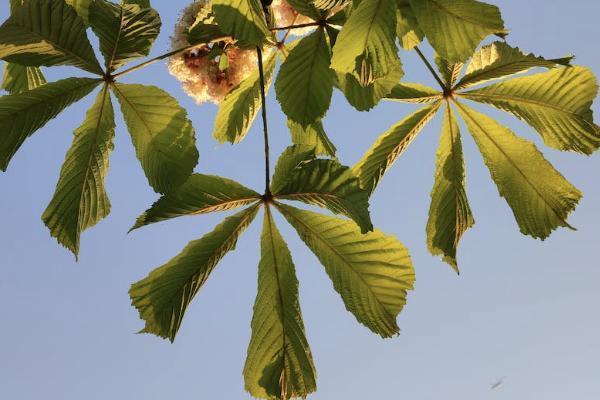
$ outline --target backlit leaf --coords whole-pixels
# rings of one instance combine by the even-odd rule
[[[287,124],[291,134],[292,143],[312,147],[317,155],[323,155],[333,157],[336,155],[336,148],[327,135],[320,120],[313,123],[305,127],[300,124],[288,119]]]
[[[402,69],[400,68],[393,71],[388,75],[384,77],[376,79],[371,83],[365,86],[361,85],[353,74],[336,73],[337,80],[336,85],[344,94],[350,104],[359,111],[367,111],[377,105],[381,99],[388,95],[394,86],[398,84],[403,75]]]
[[[270,34],[264,15],[263,9],[260,0],[213,0],[212,6],[217,24],[224,32],[245,43],[248,43],[256,46],[261,45]]]
[[[385,96],[386,99],[395,101],[411,103],[428,103],[442,99],[442,93],[438,90],[421,84],[401,82],[394,86],[389,94]]]
[[[12,94],[17,94],[34,89],[46,83],[45,78],[39,67],[28,67],[12,63],[6,63],[1,88]]]

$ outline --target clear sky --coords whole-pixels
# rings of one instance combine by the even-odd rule
[[[560,230],[543,243],[521,235],[506,203],[499,197],[472,139],[464,134],[469,196],[477,225],[465,235],[459,254],[462,275],[458,278],[449,267],[427,253],[424,234],[441,120],[435,119],[388,174],[371,202],[374,225],[398,238],[410,248],[417,274],[416,287],[399,319],[402,335],[384,342],[361,325],[345,309],[322,267],[281,218],[279,226],[288,240],[297,267],[305,325],[317,367],[319,392],[311,399],[512,400],[600,399],[600,303],[598,249],[600,242],[600,155],[590,158],[543,149],[548,159],[586,194],[570,221],[579,231]],[[13,160],[8,172],[0,175],[0,398],[13,400],[248,399],[241,374],[250,334],[250,322],[256,287],[260,224],[257,220],[239,242],[238,248],[223,260],[190,307],[175,345],[152,336],[135,334],[143,325],[128,298],[128,286],[174,256],[191,240],[201,237],[223,219],[223,214],[178,219],[125,235],[137,215],[157,199],[144,177],[119,114],[116,141],[107,184],[113,207],[110,217],[84,235],[79,263],[51,238],[40,217],[52,195],[66,150],[93,97],[73,106],[29,139]],[[599,0],[496,0],[511,31],[509,43],[551,58],[574,52],[577,64],[589,66],[600,76]],[[241,145],[219,145],[211,138],[215,106],[195,106],[161,63],[127,77],[127,81],[158,85],[174,95],[189,111],[197,132],[200,161],[196,171],[227,176],[256,189],[263,186],[262,137],[257,123]],[[353,165],[382,132],[415,108],[389,102],[368,113],[354,111],[337,92],[325,124],[344,164]],[[163,32],[153,50],[154,56],[165,52],[178,13],[187,0],[153,1],[163,18]],[[283,116],[271,90],[269,104],[274,156],[290,142]],[[413,54],[403,53],[407,80],[435,83]],[[542,144],[530,127],[505,114],[481,106],[523,136]],[[45,69],[49,79],[85,74],[66,68]],[[0,3],[0,20],[8,16],[8,1]],[[504,376],[504,386],[492,391],[489,387]]]

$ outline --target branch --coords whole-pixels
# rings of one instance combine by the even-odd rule
[[[425,64],[436,80],[443,90],[445,91],[448,89],[433,67],[424,55],[416,45],[414,48],[417,53],[421,59]]]
[[[265,195],[264,193],[265,200],[269,201],[271,197],[270,186],[270,162],[268,129],[266,103],[265,86],[265,82],[263,66],[262,49],[257,45],[258,64],[261,90],[261,97],[262,115],[264,139],[265,163]]]

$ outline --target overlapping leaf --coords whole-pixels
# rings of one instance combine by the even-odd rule
[[[368,111],[378,104],[381,99],[388,95],[394,86],[398,84],[403,75],[402,68],[397,68],[384,77],[378,78],[366,86],[361,84],[357,79],[354,74],[346,73],[336,73],[337,78],[336,85],[344,94],[349,103],[359,111]]]
[[[277,228],[268,207],[266,207],[261,242],[261,259],[259,265],[258,292],[255,303],[252,321],[252,336],[248,350],[248,355],[244,369],[244,375],[246,389],[253,397],[285,399],[304,397],[316,390],[316,374],[310,349],[305,335],[298,297],[298,283],[293,262],[288,248]]]
[[[500,192],[512,209],[522,233],[543,239],[547,237],[558,227],[571,227],[567,222],[568,214],[574,210],[582,194],[559,173],[543,156],[532,143],[518,137],[512,132],[487,116],[477,112],[463,104],[458,103],[459,110],[476,142]]]
[[[119,5],[103,0],[97,0],[92,3],[90,9],[90,23],[93,30],[100,40],[100,49],[104,57],[107,70],[111,72],[137,58],[147,56],[154,42],[160,31],[161,22],[158,13],[150,8],[142,8],[138,5]]]
[[[464,64],[460,62],[456,63],[452,63],[443,58],[436,54],[435,57],[435,61],[444,83],[447,88],[451,88],[454,86],[460,75],[464,66]]]
[[[3,76],[2,84],[0,88],[11,94],[17,94],[34,89],[46,83],[46,80],[39,67],[29,67],[11,63],[6,63]]]
[[[224,32],[245,43],[257,46],[261,45],[270,34],[264,15],[260,0],[213,0],[212,6],[217,24]]]
[[[0,97],[0,132],[2,132],[2,139],[0,143],[0,169],[5,171],[12,157],[28,137],[56,116],[68,106],[84,97],[100,84],[101,80],[86,78],[69,78],[59,81],[45,84],[30,91],[17,94]]]
[[[442,93],[438,90],[421,84],[400,82],[394,86],[389,94],[384,97],[389,100],[411,103],[428,103],[442,99]]]
[[[396,33],[404,50],[411,50],[423,40],[424,35],[419,26],[413,11],[410,6],[409,0],[396,0],[397,6],[397,20]]]
[[[113,141],[115,130],[114,113],[110,98],[110,94],[107,85],[98,95],[94,104],[87,114],[84,123],[75,132],[72,146],[68,152],[61,171],[55,194],[42,217],[43,221],[50,230],[52,236],[77,256],[79,251],[80,235],[84,230],[93,226],[108,215],[110,211],[110,203],[105,188],[105,178],[108,170],[109,156],[113,148]]]
[[[324,266],[333,283],[335,289],[341,296],[348,310],[354,314],[357,320],[382,337],[390,337],[400,332],[395,319],[406,303],[407,291],[412,290],[415,278],[411,261],[407,250],[396,238],[388,236],[377,230],[363,235],[354,223],[277,203],[277,207]]]
[[[300,124],[288,119],[287,124],[291,134],[291,139],[294,144],[312,147],[317,155],[323,155],[333,157],[335,157],[337,149],[328,137],[320,120],[313,123],[305,127]]]
[[[280,191],[286,184],[291,173],[302,164],[315,159],[315,148],[311,146],[301,145],[292,145],[285,149],[279,157],[271,180],[271,184],[270,188],[271,192],[276,193]]]
[[[181,324],[186,310],[194,297],[204,284],[217,264],[227,253],[235,248],[238,238],[254,219],[258,210],[258,206],[254,206],[226,219],[211,232],[198,240],[190,242],[180,254],[162,266],[154,270],[144,279],[132,285],[129,293],[132,300],[132,304],[139,312],[140,316],[145,322],[144,333],[151,333],[173,341]]]
[[[163,196],[138,218],[131,230],[150,224],[182,216],[208,213],[227,210],[240,207],[260,200],[260,195],[254,191],[232,180],[211,175],[193,174],[188,180],[174,191]]]
[[[103,73],[87,37],[83,21],[71,6],[67,5],[64,0],[28,0],[23,6],[15,8],[9,19],[0,26],[0,58],[23,65],[30,66],[72,65],[96,74]]]
[[[165,193],[176,188],[185,182],[198,162],[198,152],[195,145],[194,130],[185,110],[181,107],[173,97],[157,87],[134,84],[114,84],[112,87],[118,99],[138,157],[150,184],[156,192]]]

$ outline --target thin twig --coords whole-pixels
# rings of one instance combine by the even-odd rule
[[[309,22],[311,23],[306,23],[281,27],[274,27],[269,30],[275,31],[282,30],[297,29],[306,27],[319,26],[323,24],[322,22]]]
[[[262,49],[257,45],[258,64],[260,81],[261,97],[262,115],[264,139],[265,163],[265,196],[267,200],[270,200],[271,195],[270,188],[270,155],[267,118],[264,71],[263,68],[263,64]]]
[[[448,88],[446,86],[433,67],[424,55],[416,45],[414,48],[417,53],[421,59],[425,64],[436,80],[444,91]]]

